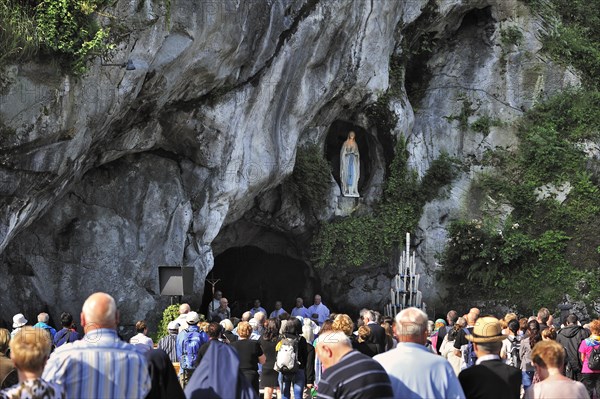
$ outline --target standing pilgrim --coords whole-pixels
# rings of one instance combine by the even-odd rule
[[[518,368],[504,364],[499,355],[502,347],[502,342],[506,336],[502,334],[502,327],[497,318],[488,316],[478,319],[471,334],[464,336],[467,340],[472,342],[477,356],[476,365],[460,371],[459,380],[467,399],[482,399],[494,397],[500,399],[518,398],[520,394],[522,376]]]
[[[359,197],[358,190],[358,183],[360,175],[360,158],[358,146],[355,140],[355,132],[350,131],[347,140],[343,143],[340,154],[340,177],[342,189],[342,195],[348,197]]]
[[[321,296],[317,294],[314,298],[314,304],[308,308],[307,312],[311,320],[312,320],[320,326],[322,326],[324,321],[329,317],[330,313],[329,309],[321,302]]]

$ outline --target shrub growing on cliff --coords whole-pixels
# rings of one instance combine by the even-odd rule
[[[544,48],[550,55],[566,64],[574,66],[581,72],[588,87],[596,89],[600,88],[600,29],[600,0],[525,0],[529,5],[543,16],[546,25],[542,33],[544,34],[543,40]]]
[[[108,42],[108,30],[99,26],[96,20],[95,15],[98,9],[108,4],[108,0],[11,0],[0,5],[0,44],[4,45],[7,50],[0,59],[0,65],[10,62],[21,62],[29,60],[38,53],[44,53],[58,56],[63,60],[70,71],[77,74],[85,72],[85,65],[90,57],[104,53],[113,47]]]
[[[513,46],[511,45],[519,46],[522,42],[524,37],[522,31],[516,26],[510,26],[501,30],[501,41],[504,46]]]
[[[511,298],[512,303],[527,308],[558,303],[566,292],[576,298],[586,300],[596,299],[600,292],[597,276],[600,257],[596,250],[600,243],[600,239],[595,231],[600,220],[600,194],[598,161],[587,157],[583,150],[585,142],[597,142],[600,138],[600,110],[600,93],[594,91],[578,90],[563,93],[539,105],[524,116],[517,133],[520,140],[520,146],[514,150],[498,149],[485,154],[484,164],[493,170],[482,177],[478,183],[485,193],[481,196],[514,208],[509,219],[503,222],[492,213],[483,211],[483,217],[477,223],[459,219],[450,225],[448,244],[441,258],[444,267],[440,270],[440,277],[450,284],[458,297],[467,298],[477,295],[477,299]],[[561,204],[550,191],[552,187],[561,187],[569,193]],[[587,281],[587,291],[577,290],[578,283],[582,280]],[[488,295],[482,298],[482,292]]]
[[[157,336],[157,340],[163,337],[168,335],[168,324],[176,319],[179,315],[179,310],[180,304],[174,304],[169,306],[163,311],[163,315],[158,327]]]
[[[34,21],[31,17],[32,11],[25,6],[21,6],[13,0],[5,1],[0,4],[0,47],[2,51],[0,55],[0,66],[10,62],[18,62],[29,59],[37,53],[39,45],[36,29]]]

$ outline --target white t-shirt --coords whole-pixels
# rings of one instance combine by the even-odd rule
[[[143,351],[147,351],[153,349],[153,342],[151,338],[141,333],[138,333],[138,334],[131,338],[129,342],[129,343],[134,345]]]
[[[517,365],[513,364],[513,356],[511,355],[512,343],[514,339],[517,339],[520,347],[520,345],[521,337],[510,336],[508,337],[502,341],[501,354],[506,354],[506,358],[502,361],[507,364],[512,366],[517,367]],[[517,356],[519,356],[519,350],[517,347]]]

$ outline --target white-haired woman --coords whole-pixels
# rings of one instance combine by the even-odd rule
[[[224,330],[223,335],[227,340],[229,343],[234,342],[238,340],[238,338],[233,332],[234,327],[232,322],[228,319],[223,319],[220,323]]]

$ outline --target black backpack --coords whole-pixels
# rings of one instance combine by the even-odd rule
[[[590,353],[588,360],[588,366],[590,370],[600,370],[600,345],[598,345],[594,347]]]

